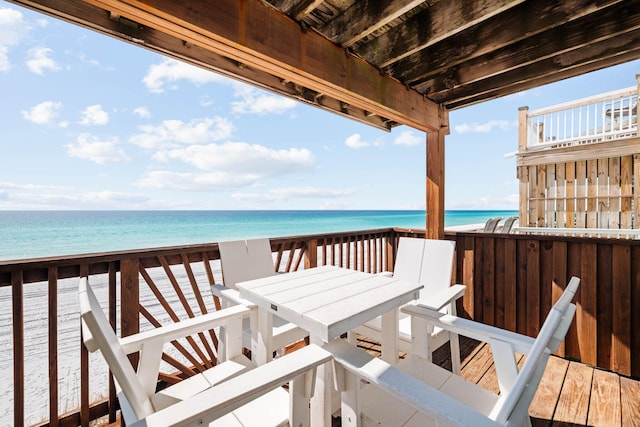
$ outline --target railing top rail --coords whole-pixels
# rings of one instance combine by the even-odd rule
[[[600,102],[625,96],[632,95],[637,93],[637,86],[634,86],[625,88],[605,93],[570,101],[552,106],[546,107],[531,111],[527,114],[529,118],[540,115],[552,113],[589,104],[597,103]]]

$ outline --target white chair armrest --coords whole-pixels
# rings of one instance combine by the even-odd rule
[[[433,295],[419,298],[417,302],[419,305],[427,307],[434,310],[440,310],[447,305],[463,296],[466,290],[466,286],[459,284],[455,284],[443,291]]]
[[[239,293],[236,289],[227,288],[226,286],[218,284],[211,285],[211,290],[214,295],[222,299],[225,299],[235,304],[239,304],[251,308],[255,307],[255,304],[241,297]]]
[[[164,410],[159,411],[131,425],[137,427],[142,427],[186,425],[205,425],[242,406],[306,372],[310,372],[309,379],[311,384],[315,376],[313,370],[318,366],[331,361],[331,353],[316,345],[310,345],[303,348],[219,384],[212,388],[181,402],[175,404]]]
[[[371,355],[343,341],[337,340],[322,347],[331,353],[336,363],[349,372],[377,387],[391,394],[416,409],[424,412],[433,417],[438,425],[471,426],[489,426],[494,427],[499,425],[475,410],[382,360]]]
[[[223,325],[235,319],[240,319],[250,315],[251,310],[243,305],[238,305],[221,310],[187,319],[182,321],[156,328],[133,335],[121,338],[119,341],[126,354],[142,350],[143,346],[150,342],[159,340],[165,343]]]
[[[393,272],[389,271],[384,271],[376,274],[377,275],[387,277],[391,277],[393,276]]]
[[[446,330],[484,342],[490,342],[497,340],[510,343],[517,352],[527,354],[535,341],[533,338],[513,332],[447,314],[416,304],[407,304],[400,309],[405,313],[417,318],[423,319],[428,323]]]

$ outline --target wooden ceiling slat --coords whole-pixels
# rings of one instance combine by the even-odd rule
[[[385,72],[411,85],[416,85],[449,69],[470,60],[497,50],[526,38],[533,37],[556,26],[571,22],[597,10],[620,2],[623,0],[566,0],[561,2],[535,1],[527,1],[514,7],[507,13],[495,16],[481,25],[470,28],[403,59],[385,68]]]
[[[620,40],[607,40],[603,42],[594,44],[587,48],[589,54],[579,55],[574,51],[548,58],[525,70],[515,70],[492,78],[493,82],[473,83],[463,91],[451,90],[447,95],[447,100],[444,104],[449,109],[453,109],[474,104],[536,87],[597,70],[602,69],[636,59],[640,57],[640,30],[637,30],[629,35],[629,40],[625,43]],[[494,83],[493,89],[490,83]],[[501,84],[495,85],[496,81]]]
[[[432,45],[494,16],[523,2],[525,0],[485,0],[474,2],[462,0],[440,2],[431,7],[427,8],[408,19],[401,25],[396,26],[385,33],[369,42],[358,47],[358,54],[373,64],[384,68],[402,59],[410,56]],[[422,69],[425,70],[424,64],[431,62],[422,62]]]
[[[338,44],[344,47],[350,46],[370,34],[393,21],[399,17],[423,3],[425,0],[393,0],[389,1],[369,0],[361,0],[355,2],[348,8],[321,28],[320,32],[328,38]]]
[[[609,51],[608,46],[628,46],[639,41],[635,35],[640,27],[640,3],[619,3],[598,12],[556,27],[534,38],[527,39],[465,62],[457,67],[453,67],[442,77],[429,80],[417,86],[418,90],[427,92],[432,99],[439,100],[451,98],[452,91],[466,87],[474,87],[474,92],[482,91],[482,86],[490,87],[496,84],[496,79],[502,79],[505,74],[513,75],[514,70],[523,77],[527,74],[527,70],[535,70],[541,74],[542,67],[534,64],[554,57],[559,58],[558,52],[562,53],[562,58],[568,58],[557,65],[562,66],[593,60],[594,53],[606,57],[604,51]],[[547,64],[549,70],[558,71],[556,67]],[[581,31],[582,28],[590,28],[588,33]],[[609,39],[613,41],[609,44],[605,43]],[[601,47],[607,45],[607,50]]]

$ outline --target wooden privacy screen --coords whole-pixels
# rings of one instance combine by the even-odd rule
[[[518,166],[518,177],[520,184],[520,225],[532,227],[625,229],[640,228],[639,222],[633,220],[638,217],[640,204],[633,184],[640,182],[640,154],[534,165]]]

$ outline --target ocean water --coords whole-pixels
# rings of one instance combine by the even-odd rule
[[[244,238],[277,237],[396,227],[425,229],[425,211],[322,211],[0,211],[0,260],[8,260],[133,249],[204,243]],[[445,227],[481,223],[494,216],[506,217],[516,215],[516,211],[467,210],[445,211]]]

